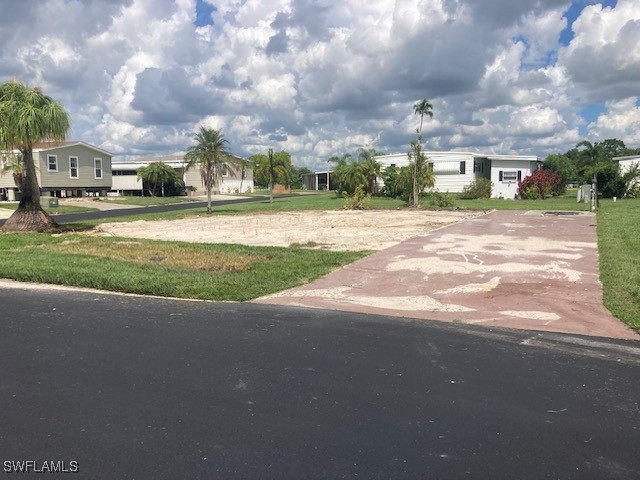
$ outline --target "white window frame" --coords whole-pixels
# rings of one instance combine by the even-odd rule
[[[503,172],[503,176],[502,183],[516,183],[517,181],[517,170],[506,170],[504,171]]]
[[[53,154],[47,154],[47,171],[50,172],[58,172],[58,159],[57,155]],[[53,158],[55,162],[55,168],[53,169],[51,168],[51,164],[50,160]]]
[[[102,158],[100,158],[96,157],[95,159],[94,157],[94,178],[97,179],[102,179],[103,177],[103,169]],[[99,170],[100,175],[96,175]]]
[[[229,169],[227,165],[226,164],[222,164],[222,176],[224,177],[228,177],[229,175]]]
[[[79,158],[76,156],[69,156],[69,177],[72,179],[79,179]],[[76,164],[75,167],[72,166],[72,160],[75,160]],[[76,173],[75,177],[72,173],[75,168]]]

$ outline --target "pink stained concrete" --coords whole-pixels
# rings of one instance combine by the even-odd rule
[[[260,303],[301,306],[484,325],[626,339],[640,340],[640,336],[612,315],[602,304],[602,289],[598,277],[598,259],[594,215],[585,213],[574,215],[545,215],[541,212],[496,211],[484,216],[471,218],[423,236],[414,237],[334,272],[310,284],[256,300]]]

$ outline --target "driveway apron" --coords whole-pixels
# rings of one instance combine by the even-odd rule
[[[612,315],[602,304],[602,289],[599,279],[595,217],[592,213],[521,211],[495,211],[483,216],[471,218],[422,236],[417,236],[338,270],[310,284],[254,300],[260,303],[301,306],[474,324],[638,340],[640,336]]]

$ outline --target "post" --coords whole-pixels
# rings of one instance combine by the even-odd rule
[[[273,201],[273,176],[274,178],[273,171],[273,149],[269,148],[268,152],[269,162],[269,187],[270,203],[274,202]]]
[[[327,192],[329,192],[330,188],[330,180],[329,176],[330,176],[329,170],[330,170],[329,164],[328,162],[327,169]]]

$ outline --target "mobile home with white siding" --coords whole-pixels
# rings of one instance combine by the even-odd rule
[[[515,198],[518,190],[518,182],[541,167],[540,159],[536,156],[514,155],[500,155],[482,154],[470,152],[424,152],[428,161],[432,164],[435,175],[435,186],[430,190],[436,190],[441,192],[458,193],[462,192],[464,188],[480,178],[490,179],[492,183],[492,197],[499,198]],[[379,156],[375,159],[381,163],[383,170],[390,166],[401,167],[409,165],[409,159],[406,153]],[[383,182],[379,179],[379,185],[383,187]]]

